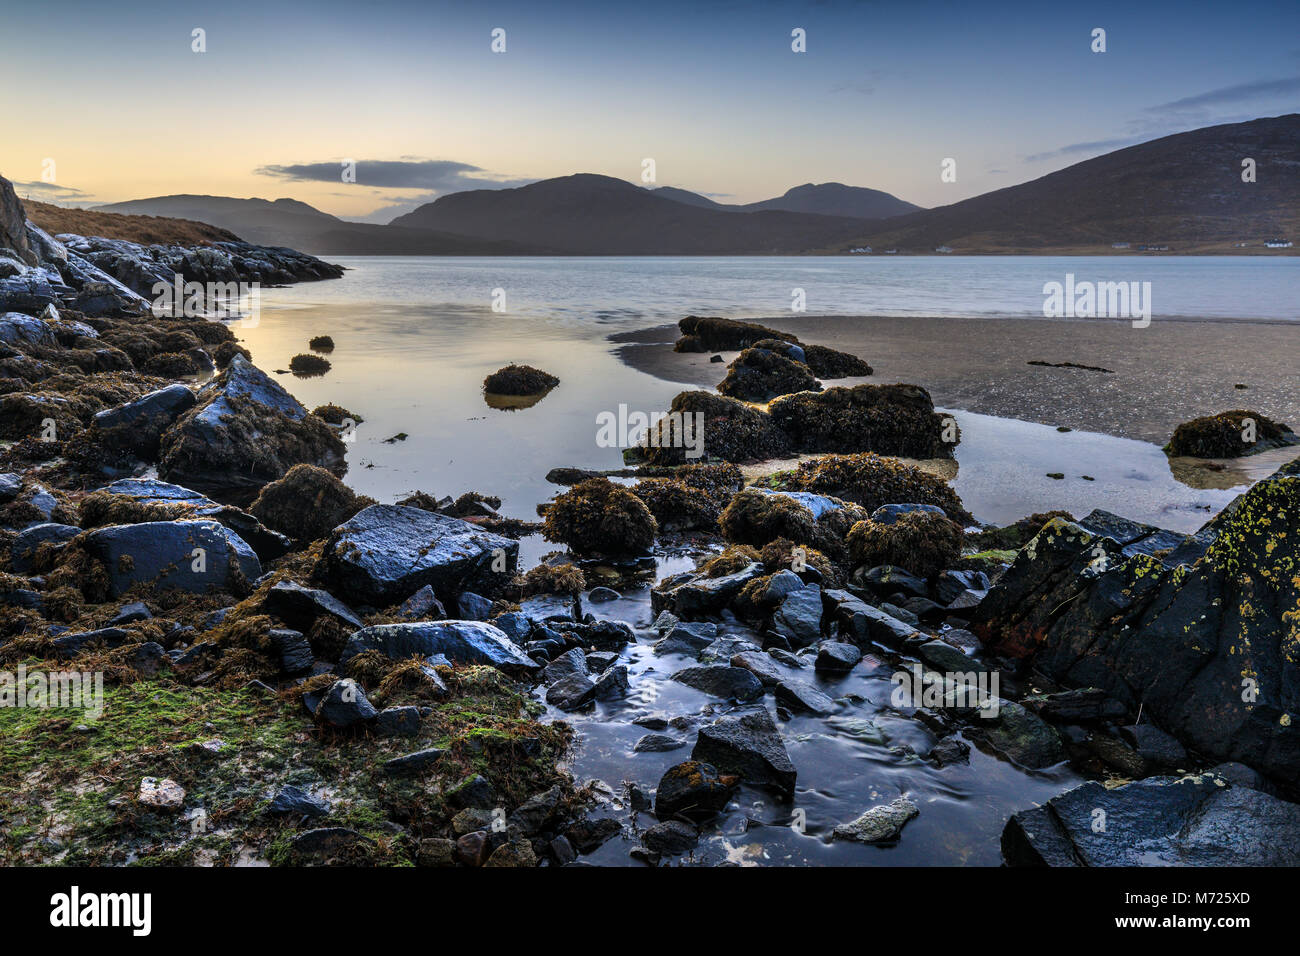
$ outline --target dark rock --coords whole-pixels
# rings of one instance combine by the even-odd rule
[[[376,733],[382,736],[415,736],[419,733],[421,722],[420,708],[415,706],[395,706],[386,708],[378,713],[376,724]]]
[[[138,583],[149,583],[160,589],[178,589],[198,593],[210,590],[235,590],[261,576],[261,563],[249,545],[234,532],[211,519],[107,526],[86,533],[82,540],[87,551],[104,563],[108,575],[110,595],[116,598]]]
[[[912,626],[870,605],[846,591],[830,590],[823,593],[823,599],[833,607],[833,618],[840,625],[841,633],[859,644],[874,642],[890,647],[898,647],[917,630]]]
[[[743,782],[774,787],[788,796],[794,793],[796,770],[789,757],[780,733],[767,710],[763,708],[738,715],[730,715],[701,727],[692,754],[693,759],[713,766],[722,772],[738,774]]]
[[[268,591],[262,604],[263,611],[277,617],[295,629],[308,631],[320,616],[328,615],[346,626],[359,630],[365,625],[350,608],[324,590],[308,588],[291,581],[279,581]]]
[[[949,736],[941,739],[934,745],[930,752],[929,757],[940,767],[955,763],[966,762],[969,756],[970,746],[954,736]]]
[[[648,828],[642,836],[643,845],[652,852],[666,856],[678,856],[688,852],[698,844],[699,835],[695,827],[679,820],[667,820],[655,824]]]
[[[968,590],[986,590],[990,586],[988,576],[983,571],[953,570],[945,570],[936,577],[934,584],[934,597],[940,604],[948,605]]]
[[[576,647],[558,656],[542,670],[542,681],[549,686],[566,677],[577,676],[586,677],[588,669],[586,659],[581,650]]]
[[[138,457],[151,461],[157,457],[162,433],[174,423],[179,416],[194,406],[196,400],[193,392],[186,385],[177,383],[147,394],[136,400],[96,413],[92,422],[92,440],[118,451],[128,452]]]
[[[107,627],[95,630],[61,635],[55,638],[52,643],[55,650],[60,656],[72,656],[93,645],[101,643],[108,648],[117,648],[127,643],[131,636],[130,632],[120,628]]]
[[[288,675],[297,674],[311,669],[315,661],[310,643],[300,631],[287,629],[272,629],[267,636],[279,659],[282,673]]]
[[[160,644],[151,641],[138,644],[127,661],[130,667],[143,677],[154,677],[169,660],[165,650]]]
[[[618,600],[622,597],[618,592],[608,587],[598,586],[590,591],[587,596],[587,600],[592,603],[603,603]]]
[[[446,751],[438,748],[429,748],[390,759],[384,762],[383,767],[384,772],[390,775],[399,776],[419,775],[426,772],[439,761]]]
[[[845,673],[852,670],[862,658],[862,652],[853,644],[826,641],[820,644],[814,666],[816,670],[831,673]]]
[[[777,684],[775,690],[776,701],[795,713],[811,713],[817,715],[831,714],[836,708],[834,701],[827,695],[806,682],[790,679],[786,679]]]
[[[618,820],[608,818],[590,819],[576,821],[564,834],[578,853],[590,853],[614,837],[622,834],[622,827]]]
[[[1013,814],[1002,834],[1002,853],[1008,865],[1099,866],[1294,866],[1300,863],[1300,807],[1256,790],[1230,785],[1212,774],[1180,777],[1154,777],[1111,789],[1092,781],[1049,800],[1046,805]]]
[[[979,662],[969,657],[961,650],[943,641],[931,640],[921,644],[916,649],[916,654],[927,664],[943,673],[966,673],[987,670]]]
[[[758,678],[748,670],[724,664],[715,664],[689,667],[678,671],[671,676],[673,680],[714,696],[748,701],[760,698],[763,693],[763,687]]]
[[[782,678],[781,672],[776,666],[771,655],[757,651],[745,651],[734,654],[730,659],[731,666],[744,668],[754,674],[764,687],[774,687]]]
[[[762,575],[764,570],[761,563],[756,562],[733,574],[715,578],[706,578],[702,576],[690,576],[665,588],[661,585],[651,592],[652,608],[656,613],[665,610],[670,610],[679,617],[690,617],[720,610],[730,604],[748,582]],[[675,580],[669,578],[666,585]]]
[[[18,497],[23,487],[23,480],[21,475],[14,473],[0,473],[0,504],[8,503]]]
[[[466,591],[459,595],[457,599],[457,606],[460,618],[467,620],[487,621],[491,617],[492,604],[490,600],[472,592]]]
[[[309,830],[294,838],[291,844],[292,852],[298,857],[320,862],[334,860],[356,847],[374,847],[374,841],[350,829],[337,827]]]
[[[486,831],[479,830],[463,835],[456,842],[456,859],[467,866],[476,867],[483,866],[488,857],[488,840]]]
[[[154,615],[143,602],[133,602],[122,606],[109,622],[109,626],[119,626],[138,621],[151,619]]]
[[[41,545],[49,543],[56,550],[61,550],[62,546],[82,532],[78,527],[51,522],[43,522],[29,527],[18,533],[12,541],[10,555],[10,566],[13,572],[24,575],[31,571],[36,554]]]
[[[823,605],[821,590],[817,585],[809,585],[787,595],[773,616],[773,627],[776,632],[788,638],[792,646],[799,647],[809,646],[820,640]]]
[[[373,720],[377,715],[377,711],[366,697],[362,688],[353,679],[341,679],[335,681],[324,693],[314,711],[317,721],[336,728],[345,729]]]
[[[498,627],[512,642],[521,645],[526,642],[532,630],[532,625],[526,616],[519,612],[508,612],[497,616],[490,622]],[[438,614],[429,616],[445,617],[445,613],[440,610]],[[431,589],[427,589],[431,595]]]
[[[1145,723],[1120,728],[1121,737],[1130,744],[1141,758],[1151,764],[1180,770],[1187,762],[1188,756],[1186,749],[1176,738],[1151,724]]]
[[[267,812],[271,814],[304,817],[318,817],[328,815],[330,808],[329,803],[296,786],[285,786],[276,795],[267,808]]]
[[[892,565],[882,565],[861,571],[855,571],[853,575],[853,583],[859,587],[868,588],[883,596],[887,596],[900,590],[909,596],[928,597],[928,587],[925,581],[900,567]]]
[[[568,865],[576,860],[577,855],[567,837],[560,835],[551,840],[548,846],[549,851],[556,864],[562,866]]]
[[[593,690],[594,700],[611,700],[626,697],[630,690],[627,667],[621,665],[608,667],[596,680]]]
[[[678,749],[685,745],[685,741],[668,735],[656,733],[651,733],[643,736],[637,740],[632,749],[637,753],[651,753],[666,752]]]
[[[414,621],[442,620],[447,617],[445,609],[436,596],[431,586],[424,585],[401,604],[396,614],[405,621]],[[527,638],[527,628],[518,638],[508,633],[512,640],[520,641]],[[493,622],[501,626],[500,620]],[[512,615],[502,615],[502,617],[509,617]]]
[[[1061,761],[1065,755],[1059,734],[1049,725],[1019,704],[1001,699],[997,703],[996,716],[980,719],[978,728],[997,751],[1015,762],[1032,769],[1041,769]]]
[[[560,809],[561,791],[558,785],[543,792],[533,795],[509,815],[508,824],[519,828],[524,835],[532,836],[541,832],[552,824]]]
[[[457,859],[457,845],[455,841],[448,838],[441,838],[436,837],[422,839],[418,845],[417,856],[417,864],[422,867],[450,867],[456,865]]]
[[[548,703],[562,710],[571,711],[580,709],[595,701],[596,683],[584,673],[572,673],[557,680],[548,687],[546,697]]]
[[[1098,688],[1084,687],[1053,693],[1028,697],[1021,702],[1044,719],[1060,723],[1085,723],[1123,718],[1127,710],[1123,704],[1108,697],[1105,691]]]
[[[527,598],[521,604],[521,613],[535,626],[542,625],[556,621],[581,621],[582,615],[580,598],[572,595],[542,594]]]
[[[896,523],[902,515],[917,512],[922,512],[947,516],[942,508],[934,505],[915,503],[900,503],[896,504],[884,504],[871,513],[870,520],[878,524],[889,526]]]
[[[726,807],[738,782],[735,777],[722,775],[710,764],[692,760],[675,765],[667,770],[657,785],[654,813],[662,820],[678,817],[696,820],[707,820]]]
[[[445,794],[447,803],[455,809],[471,808],[488,811],[493,810],[497,805],[496,793],[490,782],[481,775],[474,775],[463,780]]]
[[[467,621],[437,621],[416,623],[375,625],[359,630],[348,639],[337,665],[341,668],[353,657],[366,650],[378,650],[390,659],[399,660],[415,655],[422,657],[441,654],[454,664],[487,664],[510,673],[534,673],[539,666],[524,654],[523,650],[508,640],[502,632],[491,624]]]
[[[327,542],[323,554],[327,577],[345,594],[378,606],[395,603],[427,584],[444,595],[456,592],[491,573],[494,556],[501,556],[501,574],[513,574],[517,562],[519,542],[486,531],[468,522],[418,509],[393,505],[371,505],[333,531]]]
[[[670,627],[663,638],[654,645],[654,652],[659,655],[673,653],[695,656],[713,643],[717,635],[717,625],[711,622],[677,622]]]

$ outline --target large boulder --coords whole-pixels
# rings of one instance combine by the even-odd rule
[[[492,666],[507,672],[532,674],[540,666],[530,658],[499,629],[485,622],[448,620],[444,621],[377,625],[360,629],[349,638],[340,657],[338,668],[341,672],[349,660],[364,651],[375,650],[392,660],[401,660],[416,655],[427,657],[440,654],[453,664],[480,664]]]
[[[1008,865],[1093,866],[1300,866],[1300,807],[1255,789],[1234,785],[1214,773],[1177,777],[1154,777],[1111,789],[1094,780],[1051,799],[1044,805],[1013,814],[1002,834],[1002,853]]]
[[[30,345],[53,346],[56,342],[53,328],[42,320],[19,312],[6,312],[0,315],[0,342],[9,345]]]
[[[25,211],[10,181],[0,176],[0,248],[12,251],[20,261],[35,266],[39,260],[31,249],[27,235],[27,225]]]
[[[692,754],[692,759],[712,765],[722,772],[737,774],[746,783],[772,786],[786,795],[793,795],[797,772],[790,759],[780,733],[766,708],[737,715],[729,715],[700,728]]]
[[[1140,547],[1149,535],[1127,543],[1060,518],[1051,520],[1025,548],[976,610],[972,628],[993,653],[1021,660],[1066,687],[1098,686],[1136,715],[1137,709],[1193,749],[1219,760],[1235,760],[1290,783],[1300,782],[1300,725],[1292,716],[1300,712],[1300,559],[1300,476],[1281,474],[1256,484],[1200,535],[1154,557]],[[1190,556],[1187,563],[1175,560],[1180,553]]]
[[[111,597],[118,597],[137,583],[148,583],[160,589],[176,589],[198,593],[241,588],[261,575],[261,564],[255,552],[239,535],[210,519],[108,526],[87,532],[80,542],[86,551],[105,565]]]
[[[181,417],[162,437],[159,471],[163,477],[204,490],[215,489],[254,489],[283,476],[294,464],[313,464],[341,475],[346,471],[345,446],[331,427],[308,411],[277,383],[241,355],[236,355],[223,373],[200,390],[196,407]]]
[[[128,453],[146,460],[153,460],[157,455],[162,434],[182,414],[195,405],[194,393],[185,384],[177,383],[149,393],[131,402],[101,411],[94,416],[87,439],[112,451]]]
[[[510,576],[516,568],[519,544],[513,540],[487,531],[468,522],[415,508],[392,505],[372,505],[335,529],[328,539],[323,554],[324,574],[344,596],[382,607],[401,601],[428,584],[445,604],[454,604],[451,597],[492,573]]]

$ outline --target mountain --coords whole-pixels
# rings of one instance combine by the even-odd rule
[[[492,240],[513,240],[529,245],[549,248],[560,254],[595,255],[708,255],[794,253],[844,243],[863,229],[859,219],[774,210],[736,211],[677,201],[619,179],[593,174],[575,174],[511,189],[465,191],[446,195],[392,221],[394,226],[429,229]]]
[[[194,220],[234,232],[246,241],[267,246],[284,246],[317,255],[520,255],[543,251],[517,242],[485,240],[427,230],[348,222],[294,199],[267,200],[197,195],[173,195],[95,206],[96,212],[157,216]]]
[[[782,211],[867,219],[882,219],[917,211],[922,208],[883,191],[835,183],[809,184],[792,188],[780,197],[747,204],[722,204],[696,193],[674,187],[660,187],[652,191],[655,195],[692,205],[723,211],[745,212],[768,211]]]
[[[67,233],[125,240],[142,244],[169,244],[192,245],[213,241],[236,241],[241,238],[232,232],[201,222],[183,219],[135,215],[123,215],[76,208],[67,208],[32,200],[24,200],[23,205],[28,219],[52,236]]]
[[[853,245],[928,252],[943,244],[957,253],[1075,251],[1111,251],[1112,243],[1169,245],[1174,252],[1235,251],[1237,242],[1250,242],[1250,251],[1261,251],[1262,242],[1275,237],[1300,238],[1300,113],[1179,133],[1089,159],[1027,183],[984,194],[968,200],[891,219],[863,230]],[[1242,182],[1242,159],[1255,159],[1256,182]]]

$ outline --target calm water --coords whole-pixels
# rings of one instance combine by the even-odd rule
[[[503,512],[525,518],[559,490],[543,479],[553,466],[620,467],[621,450],[597,446],[597,414],[619,408],[657,412],[683,387],[626,367],[615,356],[608,334],[674,321],[690,311],[741,317],[770,315],[786,309],[791,285],[807,289],[810,312],[905,314],[1039,314],[1041,283],[1070,270],[1082,278],[1095,268],[1149,273],[1169,291],[1168,308],[1231,317],[1247,299],[1255,316],[1300,318],[1280,287],[1296,275],[1293,260],[798,259],[580,260],[352,259],[344,279],[266,291],[260,323],[237,331],[263,369],[283,369],[314,335],[330,334],[336,342],[329,374],[308,380],[282,374],[279,380],[309,407],[334,401],[365,418],[348,452],[350,485],[385,502],[419,488],[440,496],[472,489],[503,496]],[[998,865],[1000,830],[1011,813],[1047,799],[1080,781],[1066,765],[1033,774],[973,747],[969,763],[937,769],[922,758],[935,741],[929,729],[889,704],[891,664],[871,658],[843,677],[798,673],[840,702],[828,717],[796,716],[781,727],[800,778],[793,805],[760,790],[742,787],[735,804],[704,837],[692,862],[752,865]],[[952,410],[962,429],[953,484],[971,511],[982,521],[1004,523],[1029,513],[1063,507],[1080,516],[1096,506],[1175,529],[1193,530],[1277,462],[1262,455],[1215,476],[1217,487],[1198,489],[1177,479],[1162,451],[1147,443]],[[630,782],[651,791],[666,768],[688,757],[694,731],[681,732],[682,748],[664,754],[632,752],[644,729],[629,722],[639,715],[709,719],[719,702],[667,678],[688,660],[652,655],[647,638],[624,649],[633,693],[585,714],[551,713],[579,731],[569,767],[579,781],[598,777],[617,791]],[[829,842],[831,828],[904,793],[922,810],[896,846],[884,848]],[[488,406],[480,389],[485,375],[510,361],[532,364],[560,376],[561,384],[534,406],[513,411]],[[640,587],[592,610],[645,628],[651,618],[647,591]],[[628,865],[630,843],[615,838],[587,859],[604,865]],[[641,829],[653,822],[616,799],[600,811]],[[532,536],[521,543],[526,565],[556,546]],[[664,575],[693,566],[686,556],[664,555],[659,564]],[[488,308],[494,288],[506,289],[508,312]],[[789,826],[794,808],[807,814],[804,833]]]

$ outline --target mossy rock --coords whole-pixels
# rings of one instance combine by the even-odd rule
[[[645,553],[653,544],[659,526],[647,505],[631,491],[604,478],[592,478],[578,484],[556,498],[546,510],[542,531],[547,540],[563,543],[576,553],[598,555],[637,555]]]
[[[791,444],[785,433],[763,412],[735,399],[705,391],[680,392],[671,403],[669,415],[651,428],[647,443],[638,450],[647,463],[658,465],[691,464],[679,430],[686,416],[702,415],[702,419],[691,418],[690,423],[702,422],[702,435],[691,434],[694,439],[702,438],[702,454],[710,460],[737,463],[784,457],[791,453]]]
[[[309,353],[299,353],[290,360],[289,368],[295,375],[304,376],[317,376],[325,374],[332,367],[330,362],[321,356]]]
[[[1300,438],[1295,435],[1288,426],[1274,421],[1255,411],[1238,409],[1195,419],[1179,425],[1165,449],[1169,455],[1205,458],[1235,458],[1299,442]],[[1246,437],[1253,431],[1254,441],[1247,441]]]
[[[818,392],[823,388],[806,365],[774,350],[758,347],[751,347],[742,351],[730,365],[726,377],[718,386],[718,391],[725,396],[753,402],[766,402],[778,396],[807,391]]]
[[[884,565],[900,566],[923,578],[928,578],[945,569],[955,567],[960,558],[963,535],[962,528],[943,515],[925,511],[913,511],[900,514],[890,525],[869,520],[858,523],[850,529],[847,540],[850,555],[855,565],[869,567]]]
[[[527,365],[511,364],[496,371],[485,378],[483,388],[486,393],[498,395],[517,396],[528,396],[542,394],[559,385],[561,380],[554,375]]]
[[[306,463],[291,467],[282,479],[266,484],[248,510],[266,526],[300,541],[312,541],[323,537],[373,502],[370,498],[356,495],[351,489],[327,470]]]
[[[787,434],[793,447],[803,452],[868,453],[923,459],[952,458],[961,433],[947,416],[936,413],[929,392],[918,386],[905,384],[875,385],[864,384],[852,387],[834,387],[821,393],[803,392],[778,398],[771,403],[769,411],[774,424]]]

